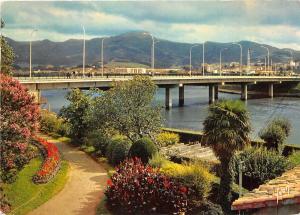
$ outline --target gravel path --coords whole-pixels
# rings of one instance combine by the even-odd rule
[[[50,140],[56,144],[64,158],[64,159],[68,161],[70,165],[69,178],[63,190],[51,199],[36,209],[29,213],[29,215],[80,215],[92,215],[96,214],[96,209],[99,203],[104,196],[104,191],[106,187],[107,175],[106,170],[99,164],[83,152],[67,144]]]

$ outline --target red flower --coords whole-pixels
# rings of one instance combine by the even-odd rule
[[[150,184],[153,184],[154,182],[155,181],[151,178],[147,178],[147,182]]]
[[[181,193],[186,193],[187,192],[187,188],[185,186],[181,186],[179,190],[180,190]]]
[[[107,181],[107,185],[110,187],[114,185],[113,184],[111,180],[112,179],[108,179]]]

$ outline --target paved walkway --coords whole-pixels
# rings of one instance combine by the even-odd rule
[[[106,170],[99,164],[83,152],[67,144],[53,141],[57,145],[65,160],[69,161],[70,165],[69,178],[63,190],[51,199],[33,211],[28,214],[31,215],[84,215],[92,215],[96,213],[96,208],[103,197],[106,186],[107,177]]]

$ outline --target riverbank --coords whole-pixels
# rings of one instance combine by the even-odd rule
[[[274,97],[285,97],[300,98],[300,92],[296,91],[297,92],[280,93],[278,93],[274,92]],[[253,91],[248,91],[248,95],[250,99],[264,98],[268,98],[268,95],[261,92]],[[228,89],[223,88],[219,88],[219,92],[231,94],[236,94],[240,95],[241,93],[241,91],[240,90]]]

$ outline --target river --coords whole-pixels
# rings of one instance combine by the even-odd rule
[[[246,102],[247,108],[250,113],[251,120],[253,129],[252,134],[252,139],[258,139],[258,131],[266,126],[268,122],[272,120],[274,117],[281,116],[288,118],[292,125],[293,129],[291,134],[286,143],[296,144],[300,144],[300,98],[277,97],[272,99],[267,98],[261,99],[251,99]],[[207,115],[208,107],[208,88],[199,86],[185,86],[185,107],[178,107],[178,88],[172,89],[173,104],[173,108],[169,110],[163,110],[163,116],[166,118],[164,123],[166,127],[183,128],[194,130],[200,130],[203,128],[202,124]],[[67,90],[48,90],[46,91],[42,91],[42,96],[47,98],[51,110],[58,113],[62,106],[67,104],[65,97]],[[160,88],[157,93],[156,100],[159,104],[164,104],[164,89]],[[219,99],[239,99],[239,95],[219,93]]]

